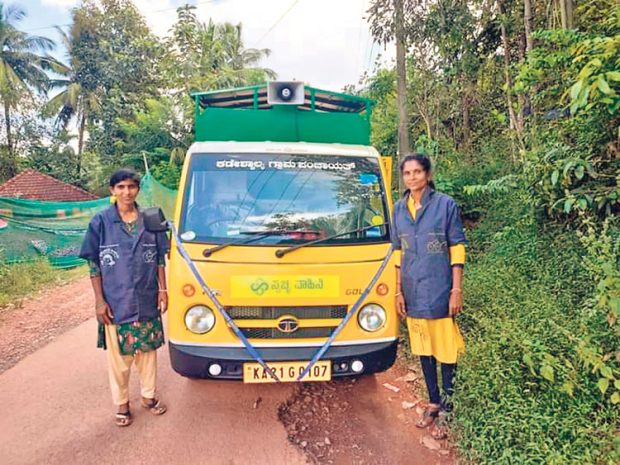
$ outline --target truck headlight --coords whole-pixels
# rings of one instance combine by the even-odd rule
[[[358,312],[358,323],[365,331],[374,332],[380,329],[385,324],[386,318],[386,312],[380,305],[374,304],[367,304]]]
[[[198,305],[190,308],[185,315],[185,323],[188,329],[193,332],[198,334],[202,334],[206,333],[212,329],[215,323],[215,315],[211,309],[202,305]]]

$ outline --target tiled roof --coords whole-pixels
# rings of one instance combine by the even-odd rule
[[[15,197],[25,199],[48,201],[80,201],[97,199],[98,197],[80,188],[63,182],[32,169],[26,169],[0,186],[0,197]]]

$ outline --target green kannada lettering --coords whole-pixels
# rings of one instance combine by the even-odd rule
[[[305,290],[320,290],[324,288],[324,283],[322,278],[316,279],[308,278],[303,279],[296,280],[295,287],[296,289]]]

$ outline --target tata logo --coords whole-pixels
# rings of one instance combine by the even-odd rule
[[[279,320],[277,326],[280,332],[289,334],[295,332],[299,328],[299,324],[296,318],[290,316],[286,316]]]

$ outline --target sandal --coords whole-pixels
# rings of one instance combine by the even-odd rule
[[[423,411],[422,415],[415,424],[417,428],[426,428],[432,425],[435,421],[439,414],[440,406],[436,404],[429,404]]]
[[[145,400],[143,397],[141,401],[142,406],[150,411],[154,415],[160,415],[164,414],[167,410],[167,408],[160,400],[156,398]]]
[[[446,439],[448,435],[447,432],[446,428],[435,423],[432,427],[430,431],[430,434],[434,440],[441,440]]]
[[[115,422],[116,426],[122,427],[126,427],[132,424],[133,420],[133,418],[130,411],[128,410],[125,412],[117,412],[115,416]]]

